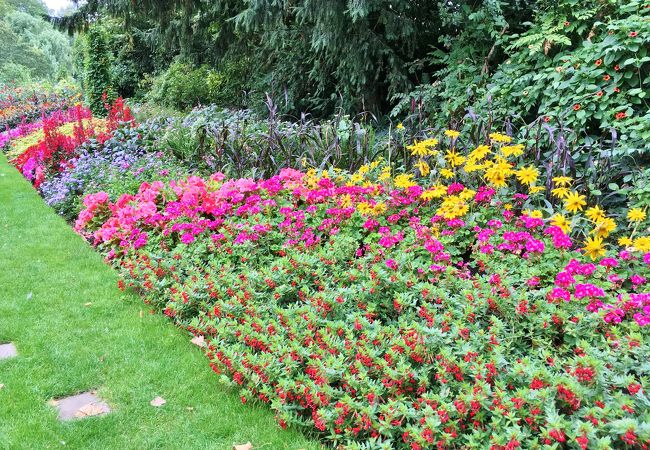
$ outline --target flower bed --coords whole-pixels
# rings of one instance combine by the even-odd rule
[[[74,199],[87,192],[74,227],[98,247],[122,274],[121,288],[136,288],[150,305],[208,343],[205,350],[213,370],[241,389],[242,401],[263,401],[276,411],[280,426],[294,425],[317,431],[331,444],[355,448],[598,448],[646,448],[650,443],[650,409],[647,395],[650,315],[648,222],[645,211],[630,207],[626,217],[612,217],[572,188],[570,177],[556,176],[549,187],[537,185],[538,170],[523,160],[524,147],[497,133],[470,153],[456,149],[457,131],[409,145],[415,171],[396,174],[380,159],[354,172],[286,169],[268,179],[229,179],[219,173],[203,177],[163,168],[142,144],[148,133],[118,114],[109,119],[111,135],[99,142],[58,146],[44,159],[43,183],[37,183],[49,202],[75,214]],[[132,175],[143,182],[136,191],[126,181],[120,196],[119,183]]]

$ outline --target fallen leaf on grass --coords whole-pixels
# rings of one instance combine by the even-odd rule
[[[2,390],[3,389],[5,385],[4,384],[0,384],[0,390]]]
[[[31,292],[29,292],[26,297],[28,299],[26,300],[31,300],[31,299],[33,295],[33,293]]]
[[[92,304],[92,302],[88,302],[83,305],[86,307],[90,307]]]
[[[90,403],[80,408],[75,414],[75,417],[79,418],[84,417],[88,417],[100,415],[106,413],[105,408],[101,406],[94,403]]]
[[[191,343],[200,347],[205,347],[206,345],[204,336],[200,335],[201,336],[195,336],[191,341]]]
[[[144,317],[144,313],[143,310],[140,310],[139,315],[140,318],[143,318]]]
[[[253,449],[253,445],[249,442],[248,442],[244,444],[237,444],[233,445],[233,450],[251,450]]]
[[[166,402],[167,401],[163,398],[159,396],[158,396],[155,398],[150,402],[151,406],[158,407],[159,407],[163,406]]]

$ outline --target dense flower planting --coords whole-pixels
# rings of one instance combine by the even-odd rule
[[[613,217],[572,188],[573,179],[559,174],[549,187],[538,185],[539,170],[524,160],[525,148],[504,135],[493,133],[485,144],[467,152],[455,147],[460,135],[453,130],[408,146],[416,169],[400,174],[380,159],[355,171],[285,169],[268,179],[229,179],[220,173],[204,176],[168,171],[140,143],[145,131],[134,126],[128,111],[111,116],[106,139],[88,140],[70,150],[63,144],[41,159],[44,176],[32,179],[52,205],[61,205],[87,192],[74,223],[75,229],[100,249],[123,276],[119,285],[139,290],[146,302],[204,341],[212,369],[241,389],[242,402],[261,401],[273,407],[281,426],[294,425],[317,431],[331,444],[354,448],[485,448],[496,449],[535,448],[647,448],[650,444],[650,403],[647,395],[650,316],[650,241],[646,211],[631,206],[624,217]],[[113,181],[135,175],[139,188],[119,194]],[[22,155],[15,161],[28,178],[31,174]]]
[[[67,86],[62,86],[56,90],[46,90],[37,85],[30,87],[7,85],[0,85],[0,130],[5,131],[38,119],[44,114],[73,106],[80,98],[80,94],[71,87]]]

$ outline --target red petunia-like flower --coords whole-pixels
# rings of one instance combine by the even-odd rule
[[[574,104],[573,109],[575,111],[577,111],[581,109],[581,105],[579,104]]]
[[[634,31],[633,31],[629,33],[629,37],[632,37],[633,38],[637,36],[638,34],[638,32]]]
[[[620,112],[615,115],[615,117],[618,121],[619,120],[626,118],[627,116],[625,112]]]
[[[595,65],[598,66],[602,65],[602,59],[599,59],[595,61]]]
[[[603,80],[605,81],[609,81],[611,78],[612,77],[608,74],[607,74],[603,76]]]

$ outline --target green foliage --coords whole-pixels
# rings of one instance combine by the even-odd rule
[[[244,106],[241,81],[238,77],[242,73],[240,63],[231,63],[222,71],[211,69],[207,66],[202,66],[195,68],[190,64],[179,62],[175,62],[163,73],[152,80],[152,85],[149,94],[149,99],[162,105],[182,110],[186,110],[198,105],[213,103],[223,106],[238,107]]]
[[[107,38],[103,29],[97,26],[90,28],[87,35],[87,44],[85,58],[84,86],[87,99],[93,114],[100,116],[104,116],[106,112],[105,108],[106,98],[113,98],[113,93],[111,85],[110,68],[110,55],[107,45]]]
[[[70,39],[54,29],[49,23],[45,22],[41,16],[44,12],[42,4],[40,9],[30,2],[2,2],[0,6],[0,40],[3,44],[3,53],[0,62],[0,82],[14,81],[24,83],[34,80],[58,80],[69,76],[70,56]]]

